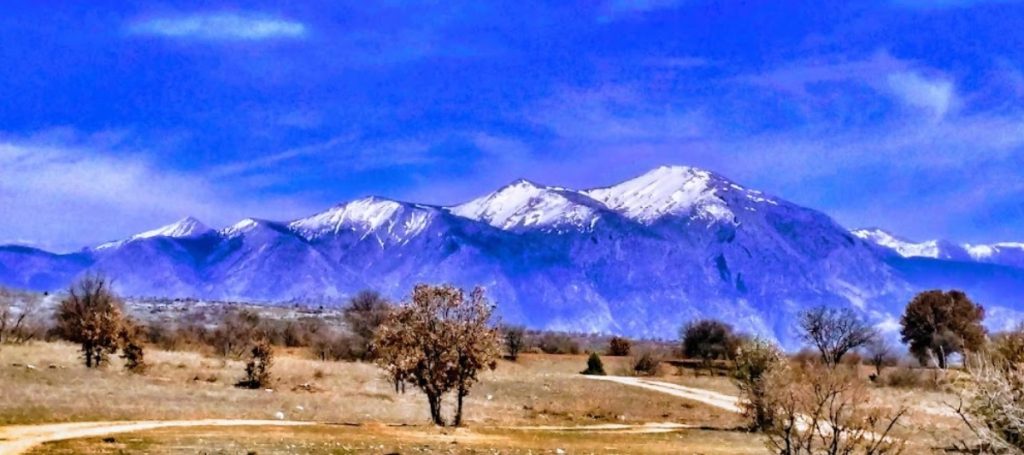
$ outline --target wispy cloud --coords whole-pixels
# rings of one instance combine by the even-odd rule
[[[279,17],[249,13],[214,12],[165,17],[155,17],[139,20],[130,24],[128,29],[132,34],[184,39],[191,39],[211,41],[251,41],[275,39],[296,39],[304,37],[307,33],[307,28],[303,23]]]
[[[14,238],[30,240],[46,245],[67,249],[118,238],[173,221],[187,215],[193,215],[212,225],[225,225],[248,216],[277,217],[297,216],[311,212],[310,202],[298,197],[248,193],[245,189],[196,173],[176,171],[159,166],[139,153],[108,147],[90,140],[56,141],[29,139],[0,139],[0,202],[4,218],[13,221],[0,226],[0,238]]]

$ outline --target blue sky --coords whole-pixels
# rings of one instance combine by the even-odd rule
[[[975,242],[1024,239],[1024,7],[1010,1],[764,2],[645,0],[635,1],[537,2],[508,2],[194,2],[90,2],[54,4],[7,2],[0,23],[0,243],[17,242],[64,250],[121,237],[193,214],[216,228],[249,216],[283,220],[311,214],[338,202],[371,194],[440,205],[465,201],[520,177],[554,185],[589,187],[615,183],[662,164],[687,164],[714,170],[741,183],[826,212],[848,227],[879,226],[917,240],[938,237]]]

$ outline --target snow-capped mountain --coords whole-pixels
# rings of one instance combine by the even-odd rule
[[[945,240],[931,240],[920,242],[909,241],[881,229],[875,228],[853,230],[853,234],[906,258],[922,257],[927,258],[986,263],[1017,267],[1024,267],[1024,243],[1010,242],[1003,242],[991,244],[972,244],[968,243],[960,244]]]
[[[500,229],[510,231],[521,231],[534,229],[558,231],[570,231],[591,230],[602,217],[612,217],[617,216],[603,204],[581,193],[563,188],[542,186],[524,179],[520,179],[494,192],[471,201],[448,209],[452,213],[458,216],[486,223]]]
[[[98,271],[114,278],[119,292],[131,295],[224,298],[272,301],[345,297],[371,287],[399,300],[418,282],[449,282],[463,287],[486,286],[504,320],[547,329],[612,332],[636,336],[675,337],[682,323],[701,316],[727,320],[740,329],[772,336],[792,345],[792,320],[800,310],[818,304],[852,306],[875,322],[891,321],[913,293],[927,286],[961,285],[1011,314],[1024,287],[1024,269],[1005,266],[1024,249],[1012,244],[963,246],[914,244],[880,231],[848,231],[823,213],[744,187],[714,173],[690,167],[666,166],[611,187],[577,190],[520,180],[461,205],[442,207],[369,197],[343,203],[303,219],[281,222],[247,218],[216,232],[192,218],[72,254],[58,255],[20,246],[0,246],[0,284],[42,290],[60,289],[82,274]]]

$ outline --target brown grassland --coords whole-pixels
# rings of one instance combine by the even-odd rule
[[[287,428],[207,427],[171,428],[49,443],[35,448],[33,453],[555,453],[559,448],[569,453],[767,453],[760,436],[743,430],[743,417],[710,406],[626,385],[588,380],[579,375],[587,356],[526,354],[516,362],[501,361],[495,371],[486,373],[467,399],[465,428],[441,430],[430,425],[424,397],[410,387],[406,394],[396,394],[392,385],[373,364],[353,362],[323,362],[310,359],[305,350],[280,351],[274,366],[275,381],[272,390],[244,390],[233,386],[243,373],[243,363],[191,352],[147,351],[149,369],[143,376],[122,372],[119,358],[105,369],[89,370],[82,366],[75,345],[38,342],[0,348],[0,425],[96,421],[221,419],[274,419],[279,412],[288,420],[316,421],[322,425]],[[877,387],[865,398],[881,406],[909,405],[912,410],[896,435],[909,441],[910,454],[948,446],[962,432],[959,421],[946,404],[957,401],[949,392]],[[725,377],[664,368],[656,380],[732,394],[737,391]],[[582,431],[573,429],[612,424],[664,423],[682,424],[685,428],[641,432],[635,428]],[[603,357],[609,375],[627,371],[628,358]]]

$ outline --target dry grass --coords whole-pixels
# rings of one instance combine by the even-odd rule
[[[226,418],[266,419],[281,411],[290,419],[329,422],[377,422],[420,424],[429,421],[424,398],[412,388],[404,395],[394,393],[391,385],[372,364],[323,362],[303,358],[302,353],[279,353],[274,364],[276,380],[273,392],[245,390],[233,387],[243,372],[243,363],[186,352],[150,351],[146,356],[152,368],[142,377],[122,372],[117,362],[104,370],[88,370],[80,365],[75,346],[59,343],[37,343],[25,346],[6,346],[0,349],[0,394],[6,398],[0,404],[0,424],[106,420]],[[717,428],[732,428],[742,423],[737,417],[697,403],[666,397],[655,392],[581,379],[578,374],[585,364],[585,356],[524,355],[518,363],[501,362],[497,370],[485,374],[468,399],[466,411],[469,424],[500,425],[670,421]],[[12,364],[31,364],[37,368],[13,367]],[[315,392],[301,390],[303,384],[310,384]],[[612,366],[627,359],[608,359]]]
[[[442,431],[431,428],[389,428],[381,426],[364,427],[311,427],[263,430],[256,432],[242,428],[227,428],[205,429],[201,428],[157,430],[143,433],[119,435],[106,442],[99,438],[77,440],[47,444],[32,452],[36,454],[79,454],[162,453],[175,454],[220,453],[297,454],[329,453],[336,454],[375,453],[454,453],[551,454],[561,449],[569,453],[662,454],[696,453],[707,454],[766,454],[766,448],[757,436],[745,433],[703,430],[683,430],[678,432],[650,434],[550,432],[526,432],[495,429]]]

